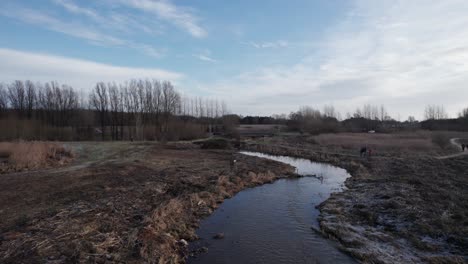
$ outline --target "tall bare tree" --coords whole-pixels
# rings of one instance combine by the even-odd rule
[[[37,100],[36,94],[36,90],[35,86],[33,82],[28,80],[28,81],[25,82],[25,105],[26,115],[28,119],[31,119],[33,114],[33,109],[35,108],[36,104],[36,98]]]
[[[468,107],[466,108],[465,108],[459,113],[459,117],[462,118],[468,118]]]
[[[97,84],[96,84],[95,88],[92,92],[90,96],[90,104],[98,113],[101,126],[101,130],[102,140],[106,139],[105,138],[105,130],[106,124],[109,105],[109,101],[107,93],[107,87],[105,83],[101,82]]]
[[[21,81],[17,80],[12,83],[8,88],[8,98],[10,102],[11,107],[15,110],[16,110],[19,116],[22,117],[24,116],[24,112],[26,107],[25,103],[26,99],[24,83]]]
[[[336,111],[334,106],[332,105],[325,105],[323,109],[323,116],[326,117],[333,118],[337,118],[338,116],[337,112]]]
[[[440,105],[430,105],[426,106],[424,114],[426,120],[435,120],[446,119],[448,118],[448,114],[447,113],[445,110],[444,106]]]
[[[8,106],[8,102],[7,93],[5,86],[3,83],[0,83],[0,116],[1,118],[4,114]]]

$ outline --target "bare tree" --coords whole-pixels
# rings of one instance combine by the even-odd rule
[[[34,83],[28,80],[28,81],[25,82],[25,105],[27,118],[30,119],[32,118],[33,110],[35,108],[36,102],[36,91]]]
[[[59,89],[57,85],[56,93],[60,96],[56,96],[60,99],[59,103],[60,125],[65,126],[74,125],[71,121],[74,117],[75,110],[77,110],[79,104],[79,100],[78,95],[71,86],[63,85]]]
[[[459,113],[459,117],[462,118],[468,118],[468,107],[466,108],[465,108]]]
[[[8,98],[10,102],[11,107],[18,112],[19,116],[23,118],[25,107],[25,92],[24,83],[18,80],[14,82],[8,87]]]
[[[362,112],[360,108],[359,107],[357,108],[356,109],[353,115],[354,118],[360,118],[364,117]]]
[[[8,102],[7,93],[5,86],[3,83],[0,83],[0,116],[1,118],[3,114],[6,110],[8,106]]]
[[[105,130],[107,118],[108,108],[108,102],[107,87],[105,83],[101,82],[97,84],[96,84],[95,88],[91,94],[90,97],[90,104],[98,113],[101,126],[101,130],[102,140],[106,139],[105,138]]]
[[[426,106],[424,115],[426,120],[434,120],[447,119],[448,117],[448,115],[445,110],[444,106],[440,105],[429,105],[427,106]]]
[[[338,116],[334,106],[332,105],[325,105],[323,111],[323,116],[326,117],[333,118],[337,118]]]
[[[120,117],[119,119],[119,114],[121,110],[120,101],[121,103],[120,97],[120,93],[118,87],[115,83],[108,85],[109,98],[110,114],[111,137],[113,140],[117,140],[119,135],[119,130],[118,132]]]
[[[229,109],[228,111],[227,105],[225,101],[222,101],[221,104],[221,116],[225,116],[225,115],[229,114]]]
[[[416,122],[416,118],[413,116],[409,116],[407,120],[407,122],[411,123],[415,123]]]

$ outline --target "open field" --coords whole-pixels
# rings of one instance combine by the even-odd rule
[[[187,254],[186,241],[196,238],[194,232],[199,220],[208,215],[226,198],[245,188],[272,181],[280,177],[294,176],[292,167],[276,162],[239,155],[234,157],[239,161],[233,171],[229,170],[232,150],[203,150],[191,143],[175,143],[164,145],[152,143],[107,143],[85,142],[81,143],[67,143],[66,147],[72,148],[77,156],[73,163],[63,167],[0,175],[0,251],[0,263],[63,263],[78,262],[93,263],[116,262],[122,263],[161,262],[181,262]]]
[[[327,162],[347,169],[354,176],[346,181],[347,191],[333,195],[320,206],[321,214],[320,221],[322,234],[340,241],[346,251],[366,263],[467,263],[468,256],[468,155],[444,159],[436,159],[441,155],[460,152],[458,148],[445,143],[437,144],[440,135],[425,133],[407,134],[328,134],[317,136],[302,136],[280,137],[251,141],[246,148],[275,154],[288,155],[308,158],[315,161]],[[365,144],[375,149],[373,158],[368,159],[359,157],[359,148]],[[467,134],[449,133],[443,136],[449,142],[450,137],[468,138]]]
[[[186,142],[163,144],[144,142],[72,142],[63,144],[63,148],[72,150],[75,157],[71,163],[59,166],[0,175],[0,263],[58,263],[81,262],[97,263],[112,262],[138,263],[143,262],[183,262],[188,253],[186,242],[196,238],[195,231],[200,219],[207,216],[225,199],[246,188],[269,182],[281,177],[295,177],[292,167],[276,162],[235,154],[233,150],[209,149],[213,147],[225,147],[215,142],[198,145]],[[468,176],[468,156],[449,156],[443,159],[436,158],[460,152],[457,146],[450,144],[450,137],[464,138],[468,136],[460,133],[437,133],[419,132],[415,134],[325,134],[317,136],[279,136],[246,141],[245,149],[269,153],[302,157],[346,168],[354,176],[346,181],[347,191],[333,195],[321,205],[320,227],[323,235],[338,240],[346,251],[365,263],[466,263],[468,256]],[[364,145],[374,150],[372,158],[360,158],[359,150]],[[230,170],[232,157],[238,160],[236,167]]]
[[[367,147],[372,149],[374,153],[381,157],[384,156],[412,156],[417,155],[434,156],[454,153],[460,150],[450,144],[450,138],[461,138],[468,137],[467,133],[453,132],[439,132],[417,131],[413,133],[408,132],[391,134],[349,133],[323,134],[315,136],[305,135],[266,138],[262,141],[271,145],[290,147],[301,149],[305,147],[319,152],[358,155],[361,147]]]

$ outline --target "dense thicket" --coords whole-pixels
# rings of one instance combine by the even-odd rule
[[[134,80],[121,84],[99,82],[89,94],[79,93],[71,87],[53,82],[42,84],[29,81],[16,81],[10,84],[0,84],[0,140],[25,139],[62,140],[94,140],[98,139],[107,140],[167,140],[190,139],[202,137],[218,124],[222,124],[222,117],[227,114],[226,104],[217,100],[204,99],[199,97],[184,97],[176,90],[170,82],[154,80]]]

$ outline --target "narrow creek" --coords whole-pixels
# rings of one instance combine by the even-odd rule
[[[331,193],[341,191],[344,187],[344,182],[350,175],[343,169],[326,164],[312,162],[308,160],[282,156],[275,156],[254,152],[241,152],[242,154],[265,158],[289,164],[297,168],[297,173],[303,176],[310,176],[296,179],[281,179],[272,183],[249,189],[240,192],[230,199],[225,200],[213,214],[201,222],[197,234],[201,239],[189,245],[192,250],[202,247],[207,247],[209,251],[188,259],[188,263],[356,263],[352,258],[338,250],[336,243],[326,239],[315,232],[310,228],[318,228],[318,221],[319,211],[314,207],[328,198]],[[218,239],[212,238],[219,233],[224,233],[224,239]]]

